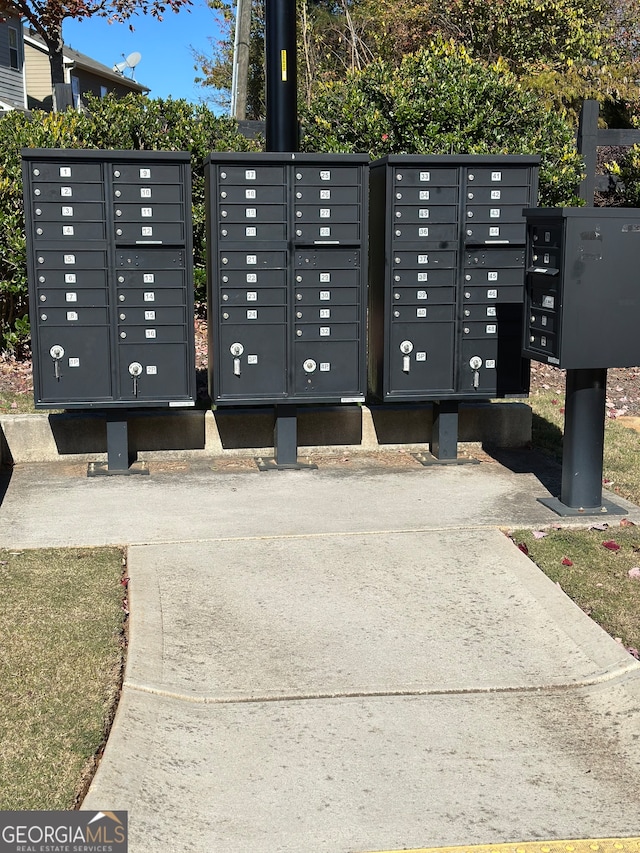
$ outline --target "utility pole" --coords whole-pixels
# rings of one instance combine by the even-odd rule
[[[266,0],[265,9],[266,98],[266,151],[287,152],[296,152],[298,147],[297,98],[296,5],[295,0]]]
[[[248,80],[252,0],[237,0],[232,79],[231,110],[231,116],[239,120],[244,120],[246,116]]]

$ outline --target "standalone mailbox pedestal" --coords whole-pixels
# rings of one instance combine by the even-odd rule
[[[107,439],[109,462],[106,473],[130,473],[126,436],[126,410],[147,407],[194,406],[195,396],[190,154],[162,152],[27,149],[22,152],[35,404],[37,409],[101,409],[108,413]],[[91,474],[101,469],[94,465]]]
[[[527,265],[523,353],[530,358],[567,369],[562,488],[560,498],[542,501],[560,514],[573,515],[590,512],[622,512],[618,507],[602,499],[602,470],[607,368],[633,366],[640,362],[640,290],[637,285],[637,265],[640,254],[640,210],[613,208],[526,209],[527,229]]]

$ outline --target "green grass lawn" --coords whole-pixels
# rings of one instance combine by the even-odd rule
[[[118,548],[0,551],[0,577],[3,592],[0,610],[0,810],[73,809],[82,793],[84,781],[91,776],[97,752],[105,740],[120,687],[124,651],[123,554]]]

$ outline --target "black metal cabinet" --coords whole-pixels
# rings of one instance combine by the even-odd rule
[[[515,156],[442,156],[390,155],[370,165],[370,195],[369,384],[374,397],[385,400],[438,400],[520,395],[528,393],[528,364],[520,352],[523,314],[525,222],[522,204],[535,205],[539,158]]]
[[[368,159],[365,155],[271,154],[210,154],[205,163],[208,221],[208,243],[209,365],[211,397],[216,404],[254,404],[363,401],[366,389],[366,328]]]
[[[633,366],[640,362],[640,290],[638,286],[636,267],[640,253],[640,210],[619,208],[526,209],[528,238],[527,243],[526,307],[523,350],[529,358],[569,369],[586,369]]]
[[[29,149],[22,152],[35,400],[36,408],[71,408],[194,405],[195,393],[190,157],[187,153]]]

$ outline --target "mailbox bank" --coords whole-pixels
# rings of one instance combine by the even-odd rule
[[[363,401],[366,389],[367,197],[368,158],[363,155],[329,155],[270,153],[260,154],[211,154],[205,164],[207,194],[209,262],[208,278],[210,394],[216,404],[338,403]]]
[[[195,405],[191,199],[189,154],[159,152],[28,149],[23,151],[23,170],[35,408],[133,408],[141,406]]]
[[[453,400],[526,394],[529,386],[528,364],[521,353],[526,231],[523,206],[536,204],[538,157],[504,156],[442,156],[390,155],[370,165],[371,258],[370,263],[369,359],[370,385],[375,397],[387,401]]]

